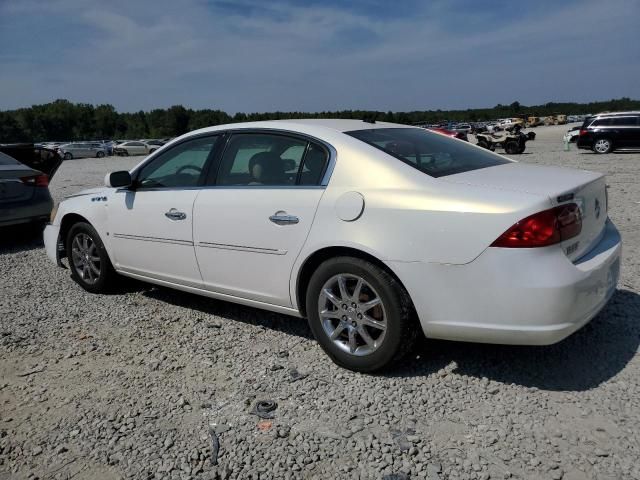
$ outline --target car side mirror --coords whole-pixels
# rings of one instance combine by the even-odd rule
[[[107,187],[116,188],[123,187],[127,187],[132,185],[132,179],[130,173],[127,171],[117,171],[106,174],[104,183]]]

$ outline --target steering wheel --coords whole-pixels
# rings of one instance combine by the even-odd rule
[[[176,172],[176,174],[180,174],[181,173],[185,170],[191,169],[197,171],[195,172],[199,174],[202,172],[202,168],[198,166],[194,165],[185,165],[183,166],[178,168],[178,169]]]

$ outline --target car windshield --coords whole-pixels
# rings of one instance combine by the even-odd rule
[[[423,172],[433,177],[440,177],[488,167],[510,163],[510,161],[492,153],[471,145],[466,142],[449,138],[443,135],[416,128],[380,128],[345,132],[345,133],[385,152]]]

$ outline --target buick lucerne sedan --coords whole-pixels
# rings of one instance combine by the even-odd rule
[[[415,127],[355,120],[287,120],[224,125],[198,130],[172,140],[131,170],[107,174],[104,187],[86,190],[64,200],[44,234],[47,255],[60,265],[67,261],[74,280],[89,292],[103,292],[120,275],[223,300],[306,318],[318,343],[337,364],[356,371],[374,371],[394,362],[409,351],[420,332],[430,338],[493,343],[543,345],[560,341],[586,324],[602,309],[615,290],[620,269],[621,237],[608,217],[605,178],[599,173],[519,163],[468,143]]]

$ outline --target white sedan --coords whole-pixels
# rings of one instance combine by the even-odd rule
[[[124,155],[146,155],[155,151],[160,147],[156,145],[151,145],[144,142],[138,141],[128,141],[119,144],[114,147],[114,153]]]
[[[83,191],[64,200],[44,234],[47,254],[60,265],[66,257],[74,280],[90,293],[107,290],[118,274],[219,299],[306,318],[319,344],[337,364],[358,371],[375,371],[408,353],[420,331],[430,338],[512,344],[552,344],[581,328],[602,309],[617,287],[622,239],[608,217],[605,178],[599,173],[518,163],[470,144],[419,128],[353,120],[289,120],[223,125],[191,132],[168,143],[131,170],[107,174],[104,187]]]

